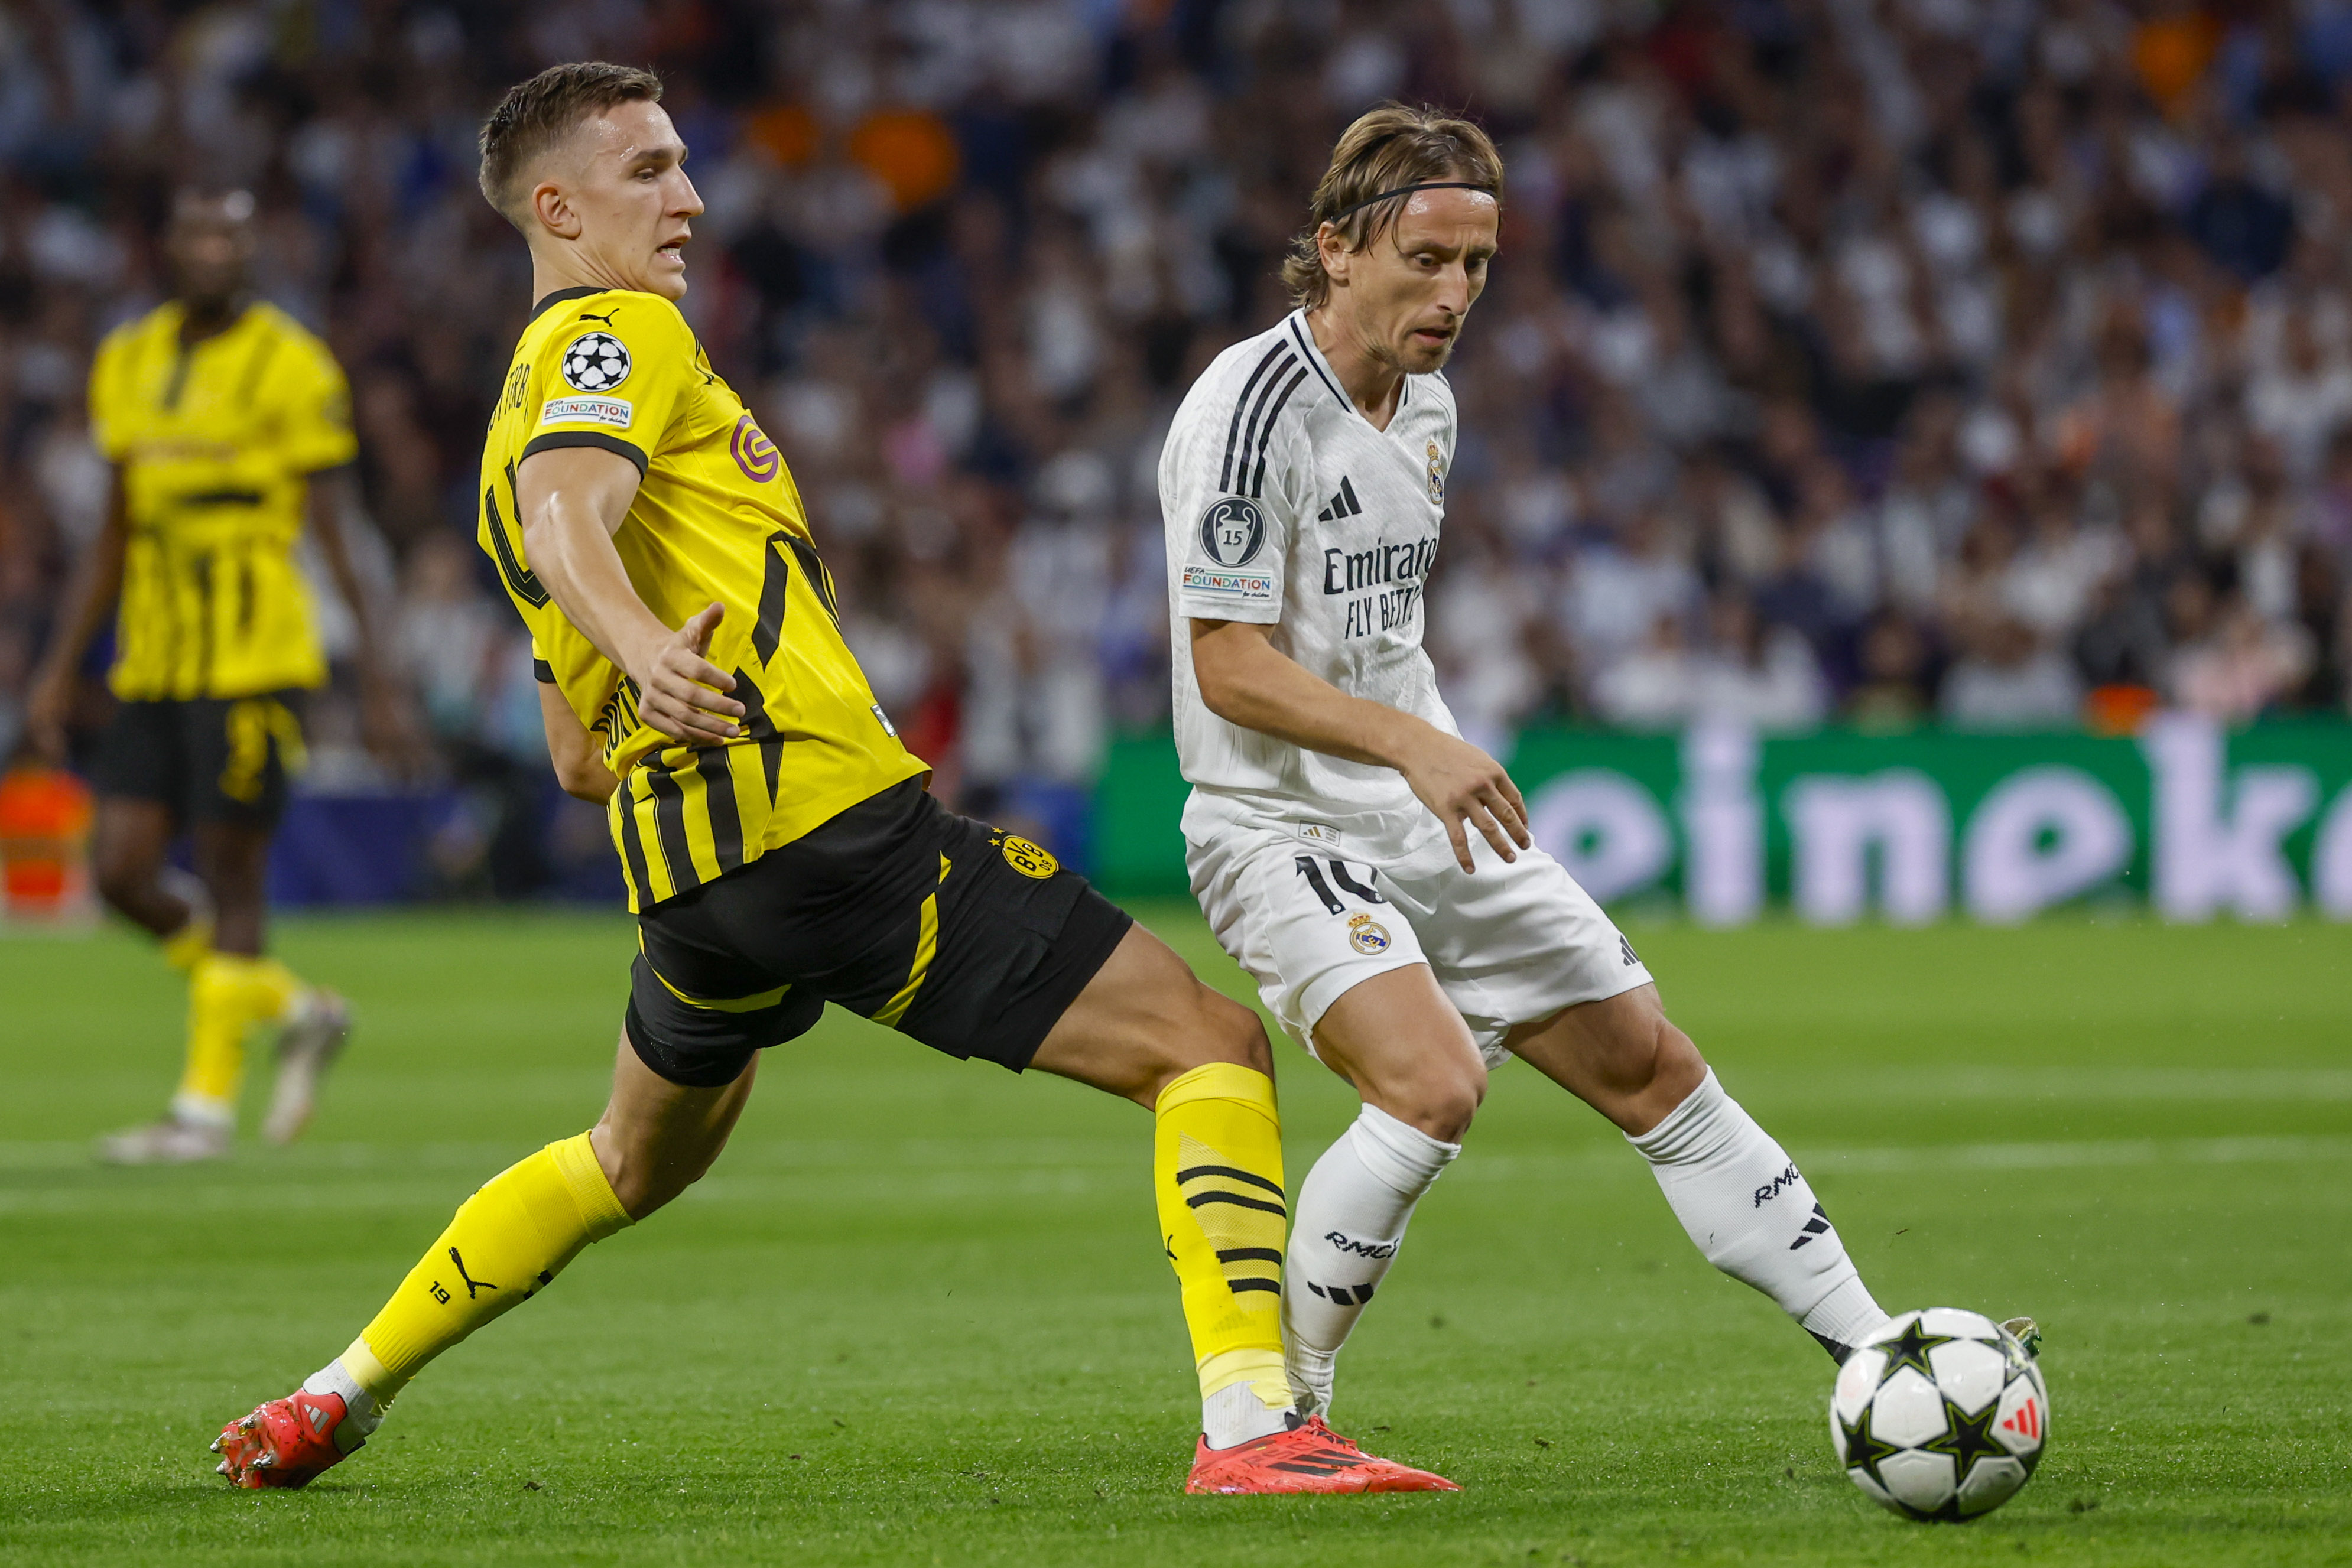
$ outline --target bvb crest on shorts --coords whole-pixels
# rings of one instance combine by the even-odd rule
[[[1002,852],[1008,864],[1022,874],[1039,880],[1050,878],[1060,870],[1056,857],[1038,844],[1019,835],[1006,833],[1001,841]]]
[[[1359,913],[1349,917],[1349,941],[1357,952],[1368,956],[1375,956],[1384,952],[1390,945],[1391,938],[1386,929],[1368,914]]]

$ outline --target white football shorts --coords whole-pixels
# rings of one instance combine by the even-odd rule
[[[1289,1033],[1313,1054],[1313,1029],[1337,998],[1372,976],[1424,962],[1465,1020],[1490,1069],[1509,1059],[1502,1040],[1518,1023],[1539,1021],[1571,1005],[1602,999],[1651,982],[1652,977],[1619,928],[1555,859],[1534,848],[1506,862],[1476,832],[1470,835],[1475,874],[1464,873],[1434,821],[1401,852],[1382,854],[1326,821],[1187,819],[1206,841],[1186,837],[1191,887],[1222,946],[1256,979],[1265,1003]]]

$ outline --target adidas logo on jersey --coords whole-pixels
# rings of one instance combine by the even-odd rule
[[[1360,515],[1363,509],[1353,490],[1350,479],[1343,475],[1339,489],[1318,515],[1318,520],[1327,522]]]

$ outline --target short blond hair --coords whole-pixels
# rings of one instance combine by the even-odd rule
[[[1313,309],[1327,301],[1330,285],[1317,240],[1322,223],[1334,222],[1349,250],[1361,250],[1395,226],[1414,187],[1435,182],[1457,182],[1484,190],[1501,202],[1504,179],[1503,161],[1489,136],[1477,125],[1427,106],[1414,108],[1391,101],[1360,116],[1343,133],[1313,194],[1307,227],[1295,239],[1282,267],[1282,278],[1297,306]]]
[[[571,133],[580,122],[626,101],[660,101],[663,89],[659,78],[651,70],[602,62],[574,62],[551,67],[509,89],[480,129],[478,184],[487,200],[519,228],[524,227],[519,191],[514,188],[519,176]]]

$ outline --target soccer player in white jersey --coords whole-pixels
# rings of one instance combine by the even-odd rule
[[[1710,1262],[1769,1296],[1836,1357],[1885,1319],[1805,1179],[1786,1154],[1720,1086],[1690,1040],[1665,1017],[1651,976],[1622,933],[1557,862],[1531,845],[1522,799],[1502,765],[1460,737],[1423,647],[1423,586],[1436,553],[1457,428],[1453,393],[1441,373],[1496,248],[1504,171],[1495,147],[1475,125],[1392,104],[1364,115],[1345,132],[1312,199],[1312,221],[1284,273],[1299,308],[1272,329],[1224,351],[1198,380],[1177,414],[1159,467],[1171,592],[1175,734],[1192,793],[1183,820],[1192,885],[1215,932],[1290,1033],[1360,1093],[1361,1114],[1315,1166],[1295,1197],[1282,1310],[1288,1375],[1304,1409],[1328,1409],[1337,1353],[1392,1263],[1415,1204],[1456,1154],[1495,1068],[1514,1052],[1610,1119],[1648,1162],[1676,1216]]]

